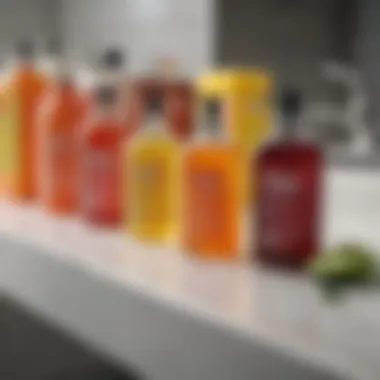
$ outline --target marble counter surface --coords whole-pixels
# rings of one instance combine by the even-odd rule
[[[3,291],[99,350],[121,362],[129,360],[154,380],[196,379],[249,380],[259,378],[270,380],[287,378],[298,379],[335,379],[377,380],[380,369],[380,292],[372,291],[351,293],[343,303],[332,306],[323,301],[311,283],[304,277],[265,271],[244,262],[233,264],[199,262],[184,255],[175,246],[163,247],[147,246],[120,232],[92,229],[76,219],[54,219],[35,206],[21,207],[5,203],[0,205],[0,286]],[[344,240],[364,241],[380,249],[380,175],[372,172],[334,169],[326,177],[325,226],[325,243],[329,244]]]

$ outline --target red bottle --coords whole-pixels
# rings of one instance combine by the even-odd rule
[[[155,77],[146,77],[135,81],[131,87],[129,105],[127,109],[126,124],[131,133],[135,132],[142,123],[149,97],[156,95],[164,99],[164,117],[167,123],[168,129],[173,136],[182,141],[188,139],[193,132],[194,122],[194,92],[192,86],[187,82],[175,79]]]
[[[143,122],[147,107],[148,99],[154,96],[162,98],[163,96],[163,85],[158,79],[154,78],[147,77],[134,80],[131,84],[129,93],[128,102],[126,109],[125,118],[125,123],[127,127],[128,133],[129,136],[136,132],[142,124]]]
[[[186,140],[193,134],[194,120],[194,98],[195,100],[193,89],[189,83],[178,81],[172,81],[167,84],[165,94],[165,113],[168,124],[168,127],[171,133],[180,140]]]
[[[80,208],[81,213],[86,220],[92,223],[100,225],[117,225],[122,222],[123,214],[122,183],[123,142],[125,134],[124,125],[117,114],[118,91],[114,86],[104,85],[97,89],[95,101],[96,110],[92,118],[84,128],[80,146],[81,151],[80,156],[81,163],[80,172],[81,191]]]
[[[257,174],[257,236],[257,249],[256,253],[260,262],[280,267],[297,268],[303,267],[319,250],[319,222],[321,183],[321,177],[323,165],[321,153],[317,146],[297,138],[295,131],[300,107],[300,95],[297,91],[289,89],[283,93],[281,101],[284,129],[281,138],[267,146],[260,152],[258,158],[254,160],[254,170]]]

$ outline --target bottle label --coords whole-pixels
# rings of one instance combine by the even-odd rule
[[[168,123],[171,130],[175,136],[182,137],[187,137],[191,133],[192,121],[192,100],[189,94],[188,96],[183,95],[179,94],[175,93],[168,95],[166,102],[166,111]]]
[[[260,189],[261,198],[258,205],[260,209],[260,222],[259,238],[264,249],[280,254],[283,252],[295,252],[303,245],[309,241],[315,231],[313,226],[314,218],[313,214],[315,199],[314,195],[311,191],[309,180],[310,175],[305,175],[304,171],[300,172],[296,169],[268,169],[262,178]]]
[[[94,149],[87,153],[85,161],[84,174],[85,184],[83,194],[83,201],[86,209],[90,212],[113,213],[120,205],[120,200],[118,196],[120,189],[120,184],[118,183],[119,171],[119,164],[118,155],[111,149]]]
[[[173,179],[170,177],[170,164],[167,159],[159,159],[159,157],[141,159],[134,167],[134,184],[132,183],[135,202],[133,206],[134,214],[134,219],[139,221],[139,223],[155,225],[160,224],[167,220],[171,220],[172,211],[173,195],[171,189]]]
[[[48,165],[48,170],[44,173],[40,173],[44,176],[47,176],[46,180],[48,183],[52,191],[56,190],[61,192],[73,187],[74,178],[73,173],[75,162],[75,152],[74,141],[70,133],[65,131],[61,131],[53,134],[47,143],[48,155],[45,162],[41,163],[44,165]]]
[[[228,233],[228,226],[231,221],[229,220],[231,216],[229,210],[231,204],[229,201],[229,190],[225,173],[217,168],[208,168],[210,169],[195,170],[190,174],[187,186],[189,188],[188,192],[189,196],[187,204],[188,208],[185,215],[191,236],[191,238],[200,241],[206,239],[214,240],[215,239],[223,240],[222,235]]]

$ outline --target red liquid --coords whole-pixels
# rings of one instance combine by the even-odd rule
[[[170,132],[180,140],[185,140],[189,138],[193,132],[194,120],[194,94],[191,86],[185,83],[172,83],[167,85],[165,99],[165,114]]]
[[[130,99],[129,100],[125,119],[125,123],[128,131],[129,136],[133,134],[141,125],[144,119],[146,108],[147,98],[153,94],[157,94],[158,96],[162,96],[163,91],[163,87],[161,83],[156,79],[152,78],[146,78],[137,80],[131,85]]]
[[[121,223],[123,216],[122,181],[123,139],[125,134],[124,125],[112,119],[104,119],[95,122],[87,126],[81,141],[81,166],[80,170],[81,194],[80,207],[81,213],[86,220],[95,224],[104,225],[117,225]]]
[[[287,142],[283,141],[264,148],[254,165],[254,169],[257,173],[257,248],[256,255],[261,263],[277,266],[293,268],[302,267],[319,251],[319,225],[322,161],[321,153],[315,146],[302,142]]]

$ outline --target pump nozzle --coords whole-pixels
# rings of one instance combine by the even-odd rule
[[[117,99],[117,90],[114,86],[108,85],[101,85],[103,86],[99,86],[96,90],[96,101],[100,104],[105,106],[109,106],[114,105]]]
[[[124,53],[120,50],[116,48],[111,48],[107,50],[106,50],[100,58],[100,64],[102,68],[109,69],[120,69],[125,63],[125,57]]]
[[[293,88],[285,88],[282,92],[280,98],[280,107],[281,113],[285,116],[296,116],[298,115],[301,108],[301,103],[302,101],[300,92],[297,89]]]

